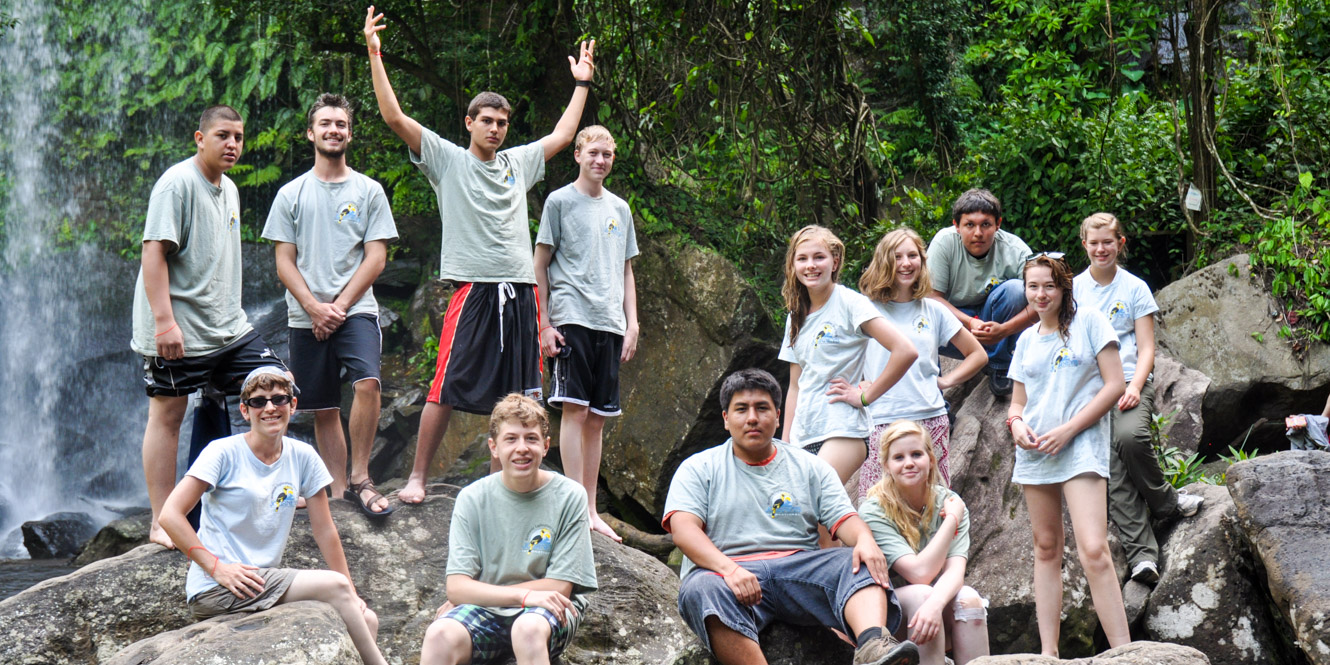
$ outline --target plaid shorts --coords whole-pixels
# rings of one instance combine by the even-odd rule
[[[517,619],[527,613],[538,614],[551,625],[551,634],[548,645],[550,659],[556,658],[572,640],[581,619],[581,613],[569,612],[566,621],[562,623],[548,610],[538,607],[524,608],[522,612],[509,616],[501,615],[483,607],[472,605],[460,605],[448,611],[441,619],[451,619],[462,624],[469,634],[472,642],[471,664],[479,665],[485,663],[498,662],[512,654],[511,628]]]

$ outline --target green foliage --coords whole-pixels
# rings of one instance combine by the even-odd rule
[[[1330,188],[1316,186],[1311,172],[1299,174],[1299,184],[1288,200],[1288,209],[1284,214],[1264,225],[1254,234],[1242,234],[1242,242],[1253,245],[1252,261],[1266,275],[1273,295],[1286,305],[1285,320],[1289,323],[1281,328],[1280,336],[1294,338],[1299,347],[1308,340],[1330,342]]]
[[[1198,453],[1186,454],[1176,447],[1168,445],[1168,437],[1165,431],[1179,411],[1177,409],[1167,414],[1151,414],[1149,425],[1155,455],[1164,477],[1176,490],[1196,482],[1212,484],[1222,484],[1224,477],[1207,474],[1203,468],[1204,461]]]

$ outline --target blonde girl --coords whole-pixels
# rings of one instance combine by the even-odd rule
[[[942,391],[972,377],[987,364],[987,353],[971,332],[965,329],[940,301],[930,298],[932,287],[923,239],[912,229],[898,229],[885,234],[877,245],[871,262],[859,281],[860,289],[889,323],[907,337],[918,353],[918,358],[898,383],[884,397],[870,404],[869,412],[873,427],[869,439],[869,455],[862,466],[858,487],[861,501],[882,476],[882,465],[878,458],[879,438],[891,423],[898,421],[918,421],[928,433],[937,459],[943,485],[950,486],[948,442],[950,427]],[[869,344],[864,363],[864,379],[877,376],[889,361],[890,353],[881,345]],[[940,375],[939,348],[953,343],[964,355],[962,363],[946,375]]]
[[[951,651],[957,665],[989,654],[985,599],[964,583],[969,544],[969,516],[961,497],[940,483],[939,466],[925,428],[912,421],[899,421],[886,428],[878,443],[883,469],[880,481],[872,486],[859,511],[886,557],[907,623],[908,638],[919,646],[922,665],[943,665],[945,651]]]
[[[1111,430],[1109,496],[1109,515],[1120,530],[1132,578],[1147,584],[1158,582],[1160,552],[1150,521],[1195,515],[1203,499],[1199,496],[1179,494],[1164,478],[1153,451],[1150,424],[1154,406],[1154,388],[1151,377],[1155,355],[1154,315],[1159,309],[1146,282],[1118,266],[1127,244],[1121,223],[1114,215],[1100,212],[1084,219],[1079,236],[1089,259],[1089,267],[1073,279],[1073,296],[1080,307],[1101,311],[1108,319],[1117,337],[1126,389],[1110,412]]]
[[[1025,263],[1023,274],[1026,299],[1038,316],[1038,324],[1024,331],[1018,339],[1009,375],[1015,383],[1007,423],[1016,448],[1013,481],[1023,486],[1034,542],[1034,590],[1042,654],[1057,657],[1062,593],[1061,569],[1065,539],[1062,516],[1064,499],[1072,521],[1079,559],[1087,576],[1095,610],[1111,647],[1131,642],[1122,597],[1107,540],[1106,496],[1109,473],[1109,411],[1125,391],[1116,335],[1103,314],[1089,307],[1079,311],[1073,298],[1072,272],[1058,253],[1039,253]]]
[[[782,291],[789,312],[779,358],[791,363],[784,431],[786,439],[827,460],[845,484],[866,458],[870,422],[866,409],[901,378],[918,356],[908,339],[890,325],[866,297],[838,283],[843,263],[844,245],[828,228],[810,224],[793,235],[787,248],[785,282]],[[874,340],[892,352],[890,360],[875,379],[865,387],[860,386],[865,348]]]

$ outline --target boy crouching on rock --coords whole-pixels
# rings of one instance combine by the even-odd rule
[[[540,468],[549,447],[547,414],[539,403],[519,394],[509,394],[495,406],[490,419],[488,444],[492,455],[500,461],[501,471],[473,483],[458,493],[451,521],[448,544],[447,593],[449,599],[426,632],[420,662],[424,665],[500,662],[511,653],[519,665],[548,663],[571,642],[588,601],[585,595],[597,588],[585,492],[579,483]]]

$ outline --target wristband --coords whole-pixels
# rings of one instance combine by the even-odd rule
[[[1023,418],[1019,415],[1014,415],[1005,420],[1007,429],[1011,432],[1013,425],[1015,421],[1019,420],[1023,422]]]
[[[173,325],[167,329],[159,333],[157,333],[153,336],[156,338],[166,334],[177,327],[177,323],[173,322]]]
[[[869,402],[866,397],[866,392],[862,390],[861,391],[860,401],[864,408],[869,406]]]
[[[521,601],[520,602],[522,608],[526,608],[526,602],[525,604],[526,599],[531,591],[529,589],[522,597]]]
[[[591,81],[587,80],[575,80],[575,87],[584,87],[589,88],[591,85]]]
[[[370,51],[369,54],[370,57],[380,57],[382,56],[382,52],[380,51]]]

